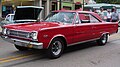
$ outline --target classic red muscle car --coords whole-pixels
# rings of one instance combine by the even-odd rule
[[[59,11],[54,11],[49,14],[43,21],[37,22],[37,21],[32,23],[16,24],[8,25],[4,26],[3,30],[2,31],[2,38],[14,44],[17,49],[21,51],[31,49],[29,48],[42,49],[46,49],[46,50],[48,57],[52,58],[56,58],[60,57],[63,52],[64,48],[65,48],[68,46],[74,45],[80,43],[96,40],[99,46],[100,45],[105,45],[107,42],[109,34],[110,35],[114,33],[117,33],[118,29],[118,23],[115,23],[102,21],[99,15],[93,12],[69,10],[57,10]],[[28,19],[31,18],[35,19],[37,18],[40,11],[38,9],[33,13],[35,17],[34,18],[32,14],[31,16],[31,12],[26,12],[24,11],[17,15],[15,15],[15,20],[16,18],[18,22],[20,20],[24,20],[25,19],[21,19],[21,16],[25,18],[28,17]],[[33,11],[30,7],[29,10],[29,11]],[[21,12],[22,10],[22,9],[20,10]],[[18,11],[15,12],[19,12],[19,10]]]

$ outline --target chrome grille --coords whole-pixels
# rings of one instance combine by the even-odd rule
[[[29,32],[18,31],[14,30],[9,30],[9,35],[11,36],[15,36],[24,38],[28,38],[29,36]]]

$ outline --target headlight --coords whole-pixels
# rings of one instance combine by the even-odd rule
[[[30,35],[33,40],[37,40],[37,38],[38,32],[34,31],[33,33],[32,31]]]
[[[2,32],[5,36],[7,33],[7,28],[3,28],[2,31]]]
[[[6,31],[7,36],[8,35],[10,34],[10,30],[8,28]]]

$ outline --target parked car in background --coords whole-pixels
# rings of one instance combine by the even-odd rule
[[[39,14],[35,14],[34,12],[38,13],[39,12],[43,9],[43,7],[39,7],[42,9],[38,10],[38,7],[30,6],[21,6],[23,7],[19,6],[16,8],[15,14],[8,14],[5,19],[6,20],[1,21],[0,26],[11,24],[15,24],[18,23],[16,24],[21,23],[26,23],[33,22],[37,21]],[[32,15],[31,15],[27,13],[32,13]],[[26,16],[27,16],[27,17],[26,18]]]
[[[35,22],[35,21],[38,21],[39,12],[43,9],[43,7],[39,7],[40,9],[38,10],[38,7],[34,7],[34,6],[23,6],[21,7],[21,6],[19,6],[16,8],[15,14],[8,14],[3,21],[3,18],[0,18],[0,34],[1,34],[2,28],[4,25],[8,25],[8,24],[19,24],[20,23],[21,24],[21,23],[30,23],[30,22]],[[28,13],[31,13],[32,15],[30,15]],[[36,13],[33,12],[36,12]],[[36,14],[37,13],[37,14]],[[27,15],[28,14],[28,15]],[[27,17],[26,16],[27,16]]]
[[[13,17],[14,19],[14,14],[8,14],[5,18],[5,20],[3,20],[0,22],[0,26],[6,25],[9,24],[13,24],[14,22]]]
[[[51,58],[57,58],[61,56],[63,52],[66,47],[74,45],[85,42],[92,41],[97,41],[98,45],[104,45],[107,43],[109,35],[114,34],[112,33],[117,33],[118,29],[118,23],[114,23],[110,22],[108,23],[102,20],[98,14],[93,12],[83,11],[62,10],[57,10],[59,11],[54,11],[49,14],[44,20],[44,21],[34,23],[29,23],[19,24],[9,25],[3,26],[2,37],[3,39],[12,43],[13,43],[16,48],[21,51],[31,49],[31,48],[38,49],[45,49],[48,57]],[[40,9],[39,7],[36,11],[38,12],[34,12],[34,10],[33,9],[29,9],[30,11],[26,12],[23,13],[23,10],[17,11],[20,13],[17,15],[15,15],[15,20],[19,20],[20,19],[24,20],[24,17],[27,17],[31,19],[36,19],[40,11],[38,10]],[[21,17],[22,15],[22,19]]]
[[[8,14],[5,19],[5,20],[13,23],[14,22],[13,17],[14,19],[14,14]]]
[[[5,20],[1,17],[0,18],[0,23],[1,25],[1,21]],[[0,25],[0,34],[1,36],[2,29]]]

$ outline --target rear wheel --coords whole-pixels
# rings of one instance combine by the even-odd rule
[[[120,28],[120,22],[119,20],[118,25]]]
[[[25,51],[29,49],[26,47],[24,47],[16,45],[14,46],[20,51]]]
[[[101,46],[106,44],[108,40],[108,34],[103,34],[100,39],[97,40],[98,45],[100,45]]]
[[[54,59],[60,57],[62,55],[64,48],[64,44],[62,40],[58,38],[57,38],[53,39],[53,40],[50,44],[49,48],[47,50],[47,56],[50,58]]]

